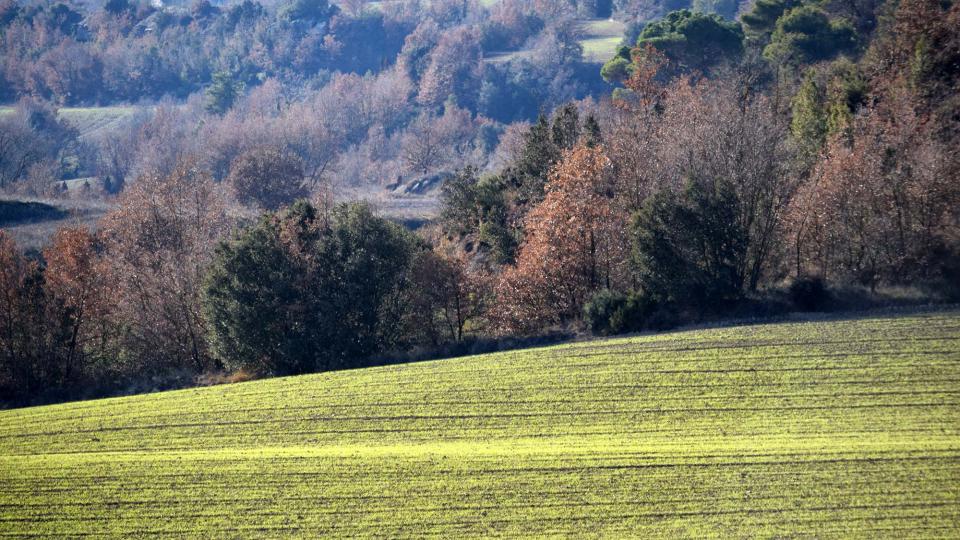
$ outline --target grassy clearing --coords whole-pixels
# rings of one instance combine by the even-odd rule
[[[596,19],[584,21],[580,24],[579,29],[583,38],[580,43],[583,48],[584,60],[597,63],[604,63],[613,56],[623,40],[626,26],[623,22],[610,19]]]
[[[623,40],[626,26],[623,22],[610,19],[582,19],[577,24],[578,32],[581,38],[579,42],[583,49],[583,59],[588,62],[599,63],[604,63],[613,56]],[[530,57],[532,51],[528,49],[498,51],[487,54],[484,60],[489,63],[505,63],[513,60]]]
[[[77,128],[82,136],[88,136],[110,128],[138,111],[139,107],[129,106],[108,106],[106,107],[65,107],[59,109],[58,114],[61,118],[67,120]],[[10,114],[15,110],[11,107],[0,107],[0,115]]]
[[[28,219],[6,221],[0,217],[0,227],[12,235],[20,248],[29,251],[39,251],[49,244],[51,238],[58,228],[68,226],[79,226],[96,229],[98,220],[112,207],[110,202],[99,200],[69,199],[38,199],[29,198],[20,200],[0,200],[0,212],[6,206],[36,205],[53,209]],[[80,188],[78,186],[71,186],[71,190]]]
[[[580,42],[583,49],[583,56],[585,61],[596,63],[603,63],[611,59],[615,54],[622,41],[622,36],[617,37],[603,38],[597,38],[582,40]]]
[[[0,412],[0,534],[13,536],[128,535],[226,536],[341,535],[413,536],[498,535],[761,537],[956,537],[960,521],[960,312],[881,318],[714,329],[574,344],[452,360],[269,380],[208,388]]]
[[[587,37],[618,37],[622,38],[626,30],[626,24],[621,21],[610,19],[592,19],[583,21],[580,27],[580,31]]]

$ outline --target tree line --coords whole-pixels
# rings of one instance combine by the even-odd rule
[[[796,309],[823,307],[829,294],[825,284],[854,284],[872,290],[884,285],[917,285],[943,297],[956,298],[960,276],[957,210],[960,194],[957,119],[958,7],[917,0],[900,2],[850,19],[835,16],[839,7],[785,2],[758,3],[739,23],[681,9],[642,30],[635,46],[620,53],[604,67],[604,75],[618,83],[602,136],[578,124],[574,108],[560,110],[549,127],[544,119],[527,134],[516,169],[446,186],[447,231],[479,242],[501,267],[494,288],[493,323],[504,333],[530,333],[579,321],[604,334],[654,328],[730,313],[774,296],[786,283]],[[545,174],[519,175],[522,170],[549,171]],[[506,240],[489,233],[502,230]]]
[[[463,168],[443,184],[439,218],[415,233],[380,217],[366,205],[332,203],[329,191],[318,189],[305,201],[303,164],[298,153],[270,147],[234,158],[226,177],[218,178],[209,163],[186,154],[166,169],[139,173],[95,231],[62,229],[39,258],[25,256],[6,234],[0,233],[0,380],[7,402],[106,394],[145,379],[218,372],[247,377],[360,367],[378,356],[496,337],[537,335],[557,329],[579,328],[605,334],[661,328],[758,309],[823,309],[834,287],[854,285],[866,290],[907,284],[927,290],[932,297],[956,298],[960,287],[960,167],[956,97],[960,7],[922,0],[904,0],[880,15],[863,51],[796,63],[773,61],[767,50],[797,6],[782,9],[769,36],[745,43],[730,62],[700,71],[647,41],[630,49],[620,88],[609,102],[569,104],[504,137],[504,160],[494,169]],[[247,196],[267,211],[254,218],[233,203]],[[684,12],[664,24],[692,19]]]
[[[202,0],[183,5],[158,6],[142,0],[111,0],[98,7],[67,2],[3,0],[0,4],[0,102],[14,102],[27,96],[61,105],[104,105],[173,99],[181,102],[193,93],[206,92],[209,111],[222,115],[242,92],[274,79],[287,87],[307,90],[326,85],[336,73],[375,74],[398,66],[418,87],[416,101],[426,107],[439,107],[453,94],[461,106],[504,122],[533,117],[541,103],[578,97],[599,88],[593,69],[582,62],[574,18],[586,12],[570,0],[504,1],[488,7],[479,2],[458,0],[383,2],[374,6],[365,1],[291,0],[264,3],[248,0],[221,5]],[[532,59],[487,66],[482,57],[524,47],[531,49]],[[584,85],[588,71],[594,81]]]
[[[0,2],[0,102],[13,104],[13,114],[0,113],[0,191],[20,196],[47,197],[75,196],[63,181],[87,179],[82,197],[110,197],[143,173],[171,171],[181,156],[196,154],[219,182],[227,177],[237,155],[266,147],[299,156],[305,177],[353,189],[388,188],[402,192],[422,181],[429,185],[467,164],[482,168],[495,159],[503,132],[535,119],[540,108],[548,110],[570,100],[602,95],[606,86],[593,65],[583,61],[576,22],[577,5],[566,0],[523,1],[506,0],[487,7],[475,1],[387,2],[375,7],[366,2],[289,1],[268,5],[247,1],[218,7],[201,1],[187,7],[171,5],[159,8],[144,2],[109,2],[98,8],[49,1],[24,2]],[[135,104],[133,113],[83,134],[58,115],[58,106]],[[486,62],[488,55],[522,48],[526,53],[501,62]]]

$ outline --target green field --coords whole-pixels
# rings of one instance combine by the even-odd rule
[[[110,128],[118,124],[138,111],[139,107],[129,106],[108,106],[106,107],[63,107],[58,110],[59,117],[69,122],[78,129],[82,136],[88,136]],[[0,107],[0,116],[10,114],[15,110],[11,107]]]
[[[582,19],[577,22],[577,30],[580,37],[579,42],[583,49],[583,61],[597,63],[604,63],[612,58],[623,41],[626,27],[623,22],[610,19]],[[483,60],[490,63],[505,63],[518,59],[530,57],[533,51],[529,49],[489,52]]]
[[[84,535],[222,537],[326,535],[400,537],[527,535],[589,537],[958,537],[960,523],[960,312],[936,312],[909,316],[738,327],[589,342],[458,359],[262,381],[141,396],[0,412],[0,535],[78,537]]]
[[[583,48],[583,56],[585,61],[599,63],[604,63],[612,58],[616,53],[617,49],[623,41],[626,27],[623,22],[610,19],[594,19],[583,21],[580,25],[579,29],[582,36],[580,43]]]

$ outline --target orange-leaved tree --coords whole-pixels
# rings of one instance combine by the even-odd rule
[[[65,313],[66,333],[64,347],[64,379],[69,380],[86,372],[90,362],[97,358],[107,358],[107,352],[113,333],[109,317],[114,301],[110,287],[107,268],[102,258],[102,243],[98,237],[84,227],[66,227],[60,229],[54,234],[51,244],[43,253],[46,262],[45,275],[45,284],[47,291]]]
[[[604,288],[623,288],[628,278],[627,262],[629,249],[627,230],[628,213],[617,203],[610,163],[601,145],[591,148],[581,144],[567,152],[551,173],[546,189],[547,195],[526,217],[525,239],[514,265],[504,271],[496,288],[497,299],[492,314],[502,332],[527,333],[555,324],[563,323],[577,316],[591,293]]]

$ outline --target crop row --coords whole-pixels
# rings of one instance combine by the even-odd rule
[[[212,537],[362,535],[422,537],[467,535],[664,536],[956,537],[960,519],[960,314],[949,312],[903,317],[715,329],[572,344],[468,358],[263,381],[142,396],[0,412],[0,536],[205,536]]]

